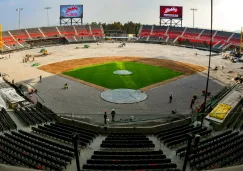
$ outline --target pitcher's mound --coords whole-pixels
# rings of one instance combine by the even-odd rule
[[[140,102],[146,99],[147,97],[147,95],[139,90],[127,89],[115,89],[113,90],[106,90],[101,93],[101,98],[105,100],[106,101],[113,103],[122,104],[128,104]]]
[[[113,72],[113,74],[122,75],[131,75],[133,73],[127,70],[117,70]]]

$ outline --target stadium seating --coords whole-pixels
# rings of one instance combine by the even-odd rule
[[[107,136],[107,138],[103,141],[102,142],[101,147],[104,148],[154,148],[155,146],[153,143],[153,142],[146,138],[146,136],[142,134],[138,133],[112,133]]]
[[[232,32],[218,31],[217,32],[215,36],[214,37],[215,42],[216,41],[220,41],[225,42],[231,37],[233,33]]]
[[[173,147],[179,145],[180,145],[187,142],[187,139],[186,134],[190,133],[190,134],[194,135],[199,134],[202,136],[206,136],[210,134],[211,134],[212,130],[208,130],[205,127],[201,129],[201,127],[195,127],[192,125],[184,124],[186,125],[184,125],[166,130],[161,131],[156,133],[155,134],[159,140],[164,142],[168,147]]]
[[[237,157],[241,156],[243,151],[242,149],[243,135],[238,132],[227,131],[227,132],[222,133],[214,137],[201,141],[199,146],[197,147],[193,146],[193,148],[190,155],[189,156],[190,165],[192,169],[195,168],[198,170],[207,169],[213,169],[233,164],[240,160],[241,160],[242,157],[238,158]]]
[[[58,170],[63,170],[69,162],[70,163],[74,156],[72,148],[53,142],[37,136],[33,134],[22,131],[17,132],[11,131],[12,134],[8,133],[4,133],[4,137],[2,134],[0,137],[0,162],[3,161],[7,164],[18,166],[23,166],[41,170],[45,169]]]
[[[11,35],[6,31],[3,31],[2,34],[2,39],[5,45],[6,45],[11,48],[14,48],[18,46],[17,40],[16,42]]]
[[[107,151],[111,148],[127,149],[146,148],[155,147],[154,145],[146,136],[140,133],[110,133],[102,143],[101,146],[102,148],[106,148],[106,151],[95,151],[91,157],[91,159],[87,160],[87,164],[83,164],[83,169],[92,170],[148,170],[167,170],[169,171],[176,170],[177,165],[172,163],[170,159],[166,158],[162,150],[154,151],[145,150],[135,151],[125,150],[127,151]]]
[[[183,36],[183,37],[192,38],[197,38],[199,35],[203,30],[204,29],[191,28],[187,28]]]
[[[31,29],[26,29],[29,34],[31,37],[32,38],[34,39],[39,38],[43,38],[43,35],[38,28],[29,28]]]
[[[203,30],[203,31],[199,38],[202,40],[210,40],[211,36],[211,30],[205,30],[207,29]],[[216,31],[214,29],[212,33],[214,34],[212,35],[214,35]]]
[[[154,26],[153,31],[151,35],[152,36],[154,36],[161,37],[165,35],[168,27],[162,26]]]
[[[59,37],[60,35],[57,29],[55,28],[57,27],[44,27],[40,28],[40,29],[45,36],[48,37]]]
[[[178,36],[182,36],[183,31],[184,33],[185,28],[183,27],[169,27],[168,33],[167,33],[169,36],[169,40],[167,41],[172,43],[173,43],[173,42]]]
[[[3,107],[2,110],[0,112],[0,131],[15,129],[17,129],[17,126],[15,122],[11,119],[9,115]]]
[[[233,45],[238,46],[239,46],[240,42],[240,34],[238,33],[234,33],[234,34],[230,40],[228,41],[231,42]]]
[[[96,132],[83,129],[79,128],[75,128],[75,127],[63,124],[55,123],[57,124],[53,124],[49,125],[45,124],[44,126],[39,125],[38,128],[32,127],[32,130],[37,133],[43,134],[43,135],[51,137],[56,139],[61,140],[65,142],[71,143],[73,142],[72,138],[75,132],[76,133],[79,135],[79,144],[82,146],[86,146],[92,142],[93,140],[97,135],[97,133]]]
[[[61,34],[61,35],[66,36],[74,36],[76,34],[74,28],[74,26],[60,26],[58,27],[57,27]]]
[[[23,29],[19,30],[11,30],[10,32],[15,38],[16,39],[19,41],[20,40],[24,40],[29,39],[29,37],[25,30],[26,29]]]
[[[54,117],[50,114],[45,112],[39,108],[32,106],[34,107],[29,107],[15,108],[14,110],[15,112],[22,120],[27,126],[39,124],[50,122],[54,121]]]
[[[96,36],[97,37],[103,37],[104,36],[100,27],[100,25],[91,25],[92,34]]]
[[[91,36],[92,35],[89,28],[89,25],[79,25],[75,26],[77,33],[79,36]]]
[[[149,36],[152,28],[152,26],[144,25],[143,24],[141,31],[139,35],[139,37],[145,37]]]

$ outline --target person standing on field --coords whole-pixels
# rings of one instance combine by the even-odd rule
[[[116,121],[115,120],[115,115],[116,113],[114,109],[113,108],[111,113],[112,117],[112,122]]]
[[[173,96],[172,92],[169,97],[169,103],[172,103]]]

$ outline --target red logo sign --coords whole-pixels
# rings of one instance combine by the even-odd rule
[[[74,6],[70,7],[67,8],[65,14],[66,12],[66,16],[73,17],[77,16],[77,13],[74,13],[78,11],[78,7]]]
[[[182,7],[172,6],[160,6],[160,17],[163,18],[170,18],[168,19],[175,18],[182,18]]]

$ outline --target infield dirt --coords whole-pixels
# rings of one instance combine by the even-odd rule
[[[187,63],[170,60],[164,59],[151,58],[137,57],[129,57],[125,56],[127,57],[101,57],[89,58],[77,59],[59,62],[46,65],[40,67],[38,68],[47,72],[59,75],[76,81],[93,87],[100,90],[105,90],[106,88],[97,85],[81,80],[62,74],[64,72],[69,71],[75,68],[79,68],[81,67],[110,62],[137,62],[150,65],[157,66],[164,68],[168,68],[173,70],[174,71],[183,73],[183,75],[174,78],[161,82],[145,87],[140,90],[145,91],[146,91],[153,88],[176,80],[192,74],[206,70],[206,68],[202,66]]]

